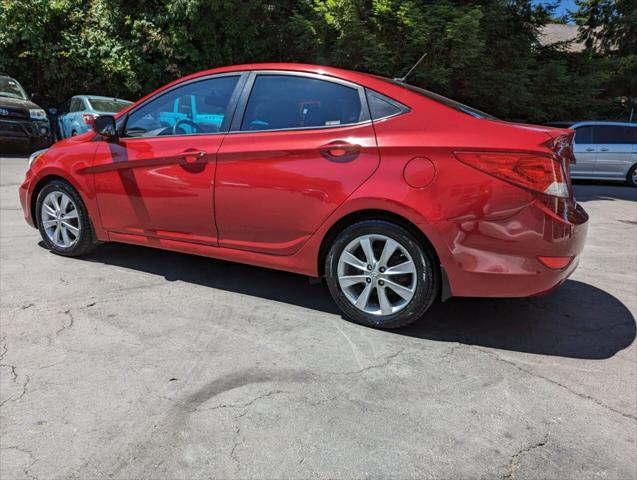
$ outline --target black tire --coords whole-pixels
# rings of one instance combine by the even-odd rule
[[[636,164],[632,166],[627,175],[626,180],[627,185],[633,187],[637,187],[637,181],[634,180],[634,176],[635,172],[637,169],[637,164]]]
[[[440,273],[435,261],[435,256],[428,246],[419,241],[408,231],[402,227],[390,222],[382,220],[367,220],[353,224],[341,232],[332,244],[328,253],[325,266],[326,280],[329,289],[334,300],[346,317],[357,323],[377,328],[392,329],[403,327],[414,322],[422,317],[437,297],[440,286]],[[384,315],[377,315],[366,312],[354,306],[342,291],[338,278],[338,263],[343,250],[354,240],[364,235],[382,235],[394,240],[407,250],[412,259],[416,269],[416,285],[413,297],[402,309],[392,314]]]
[[[84,255],[90,252],[96,247],[97,243],[89,216],[85,206],[80,196],[77,192],[68,182],[61,180],[52,180],[41,189],[36,200],[36,206],[35,219],[43,241],[50,250],[59,255],[71,257],[76,257]],[[71,199],[77,210],[78,216],[79,234],[75,243],[68,248],[64,248],[55,244],[49,237],[45,229],[42,219],[42,211],[44,200],[51,192],[60,192],[65,194]]]

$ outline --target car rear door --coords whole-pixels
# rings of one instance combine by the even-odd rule
[[[598,176],[606,178],[611,178],[624,179],[633,163],[633,144],[637,135],[637,126],[633,127],[620,125],[600,125],[595,127],[595,137],[598,149],[595,170]]]
[[[576,163],[570,167],[571,176],[575,178],[592,178],[595,174],[595,166],[597,155],[597,146],[594,140],[594,127],[589,125],[575,127],[576,134],[575,135],[573,149],[576,159]]]
[[[236,73],[200,78],[177,85],[155,96],[130,112],[122,123],[124,134],[118,141],[101,141],[96,153],[93,168],[97,199],[103,227],[115,238],[126,241],[133,234],[135,241],[162,239],[217,245],[217,231],[214,219],[214,184],[216,154],[230,123],[230,114],[234,109],[243,82],[241,75]],[[175,117],[173,111],[176,99],[197,101],[200,110],[216,114],[217,121],[206,123],[198,122],[192,117]]]
[[[76,113],[81,107],[81,103],[79,99],[74,97],[70,101],[69,111],[62,117],[62,124],[64,132],[64,137],[71,137],[73,130],[73,124],[75,120]]]
[[[375,171],[379,162],[379,155],[363,89],[358,86],[325,76],[288,72],[253,72],[249,78],[230,132],[225,138],[218,154],[215,193],[216,216],[220,246],[279,255],[290,255],[297,251],[340,204]]]

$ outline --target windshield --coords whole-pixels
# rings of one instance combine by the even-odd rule
[[[27,96],[25,92],[21,86],[18,82],[8,77],[0,77],[0,96],[20,99],[27,100]]]
[[[476,118],[485,119],[497,120],[497,118],[479,110],[430,91],[408,84],[389,79],[384,77],[379,77],[393,84],[399,86],[443,104],[458,111],[460,111]]]
[[[89,101],[94,111],[109,112],[116,113],[118,112],[132,103],[128,101],[116,99],[100,99],[90,98]]]

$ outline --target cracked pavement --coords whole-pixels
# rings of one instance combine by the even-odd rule
[[[104,245],[85,259],[55,257],[39,245],[39,235],[23,221],[16,190],[26,170],[26,158],[0,158],[0,475],[1,479],[372,478],[488,478],[637,479],[637,351],[635,345],[637,298],[637,190],[606,184],[576,184],[577,197],[591,215],[589,240],[578,270],[561,288],[546,296],[527,299],[455,299],[434,307],[425,320],[398,332],[383,332],[344,322],[323,285],[312,285],[302,276],[169,252],[122,245]]]

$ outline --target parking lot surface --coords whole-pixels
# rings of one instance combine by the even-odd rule
[[[577,184],[576,195],[591,216],[588,243],[577,272],[560,289],[546,296],[527,299],[452,299],[409,328],[393,332],[373,330],[342,320],[324,285],[310,285],[305,277],[210,259],[126,245],[106,244],[84,259],[56,257],[43,248],[38,233],[24,222],[16,191],[27,167],[25,158],[0,158],[0,260],[1,264],[0,397],[0,478],[114,478],[493,478],[628,479],[637,477],[637,358],[635,345],[637,300],[637,189],[604,184]]]

